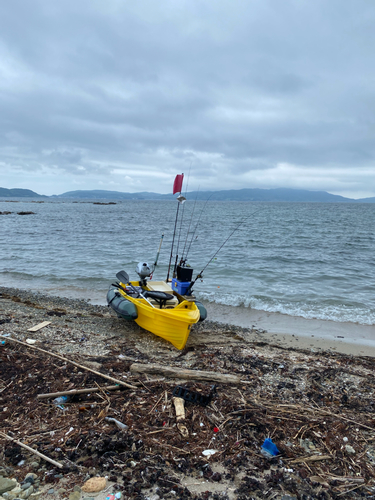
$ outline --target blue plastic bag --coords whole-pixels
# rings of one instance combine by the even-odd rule
[[[267,456],[275,456],[279,454],[280,453],[277,447],[270,438],[266,438],[261,448],[262,449],[262,453]]]

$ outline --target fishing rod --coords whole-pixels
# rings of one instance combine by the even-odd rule
[[[190,241],[189,246],[187,250],[185,258],[184,257],[184,253],[183,251],[183,256],[180,265],[183,263],[185,264],[193,241],[194,236],[199,224],[201,217],[208,202],[213,195],[214,194],[213,191],[206,201],[203,207],[199,217],[197,223],[195,227]],[[198,236],[194,239],[196,240]],[[184,250],[185,252],[185,248],[184,246]]]
[[[208,266],[213,260],[219,252],[224,246],[227,242],[239,228],[246,220],[261,210],[263,207],[257,210],[240,221],[239,223],[231,233],[226,239],[215,253],[210,259],[207,263],[202,270],[190,284],[185,293],[187,295],[189,294],[197,279],[202,278],[202,274]]]
[[[197,200],[199,191],[199,187],[198,190],[194,204],[187,232],[184,246],[181,259],[179,264],[181,267],[181,265],[186,263],[187,255],[184,260],[184,255],[187,243],[188,237],[189,234],[192,221],[195,210]]]
[[[154,263],[153,264],[152,270],[150,275],[150,279],[152,279],[153,274],[156,268],[159,257],[160,252],[162,243],[163,242],[164,234],[164,232],[161,237],[161,238],[159,246]]]

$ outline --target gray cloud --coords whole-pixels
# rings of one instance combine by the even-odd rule
[[[292,187],[321,189],[349,196],[370,196],[375,194],[374,153],[374,68],[373,61],[375,6],[363,0],[354,3],[347,0],[304,2],[268,0],[262,2],[224,1],[218,3],[196,2],[110,1],[105,4],[96,0],[53,2],[37,0],[31,3],[14,0],[0,4],[0,186],[5,187],[26,187],[43,194],[55,194],[73,189],[115,189],[129,191],[143,190],[169,192],[175,173],[190,171],[189,188],[194,189],[239,189],[245,187]]]

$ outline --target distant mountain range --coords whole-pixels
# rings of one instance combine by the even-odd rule
[[[357,200],[336,195],[331,194],[323,191],[314,191],[284,188],[270,189],[256,189],[225,190],[219,191],[193,191],[188,193],[189,198],[196,200],[227,201],[253,201],[276,202],[323,202],[368,203],[375,203],[375,197],[359,199]],[[150,192],[127,193],[123,192],[100,190],[82,190],[66,192],[60,195],[48,196],[40,195],[28,189],[12,189],[0,188],[0,198],[27,198],[50,199],[93,200],[171,200],[176,197],[171,194],[161,194]]]

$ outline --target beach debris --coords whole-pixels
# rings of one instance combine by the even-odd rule
[[[111,493],[107,496],[105,500],[118,500],[122,498],[122,496],[121,492],[117,492],[115,493]]]
[[[54,465],[60,468],[64,468],[62,464],[52,459],[23,443],[15,439],[1,431],[0,432],[0,436],[1,436],[15,443],[21,447],[40,457]]]
[[[264,456],[269,457],[273,457],[279,454],[280,453],[277,447],[273,442],[271,438],[266,438],[263,443],[261,447],[261,452]]]
[[[89,367],[79,364],[67,358],[51,352],[34,346],[31,346],[19,340],[10,338],[10,340],[17,343],[47,354],[50,356],[55,357],[61,360],[71,364],[77,367],[91,372],[118,384],[122,385],[131,389],[136,389],[138,388],[125,382],[114,378],[102,373],[89,368]]]
[[[53,398],[66,395],[70,396],[82,394],[89,394],[97,392],[105,391],[109,391],[122,390],[124,386],[117,385],[113,385],[115,386],[110,386],[94,387],[82,389],[75,389],[53,393],[39,394],[37,396],[38,399],[46,399]]]
[[[63,405],[71,400],[71,397],[66,395],[62,396],[61,396],[54,399],[53,402],[56,406],[63,410],[65,410],[65,408]]]
[[[312,441],[308,439],[300,439],[299,443],[302,448],[308,453],[313,452],[311,451],[316,451],[316,447]]]
[[[238,376],[230,374],[224,374],[216,372],[186,369],[166,366],[150,363],[148,364],[134,363],[130,365],[129,370],[134,373],[163,374],[164,376],[191,380],[210,381],[231,384],[237,384],[241,383],[241,378]]]
[[[49,321],[44,321],[36,325],[35,326],[28,329],[29,332],[35,332],[47,326],[52,323]]]
[[[183,437],[188,437],[189,435],[188,429],[184,423],[185,419],[184,399],[183,399],[179,397],[173,397],[172,399],[175,407],[176,415],[177,428],[178,428]]]
[[[198,404],[202,406],[207,406],[211,401],[213,397],[216,392],[216,387],[217,386],[213,385],[208,396],[202,394],[188,389],[182,386],[178,386],[174,389],[173,394],[174,397],[182,398],[187,402]]]
[[[202,450],[202,455],[208,457],[209,457],[217,453],[218,451],[219,450],[211,449],[207,449],[203,451]]]
[[[120,430],[125,430],[129,427],[127,425],[114,418],[110,417],[105,417],[105,419],[106,421],[114,423]]]
[[[107,479],[104,477],[92,477],[85,482],[81,488],[82,491],[86,493],[96,493],[101,491],[106,488],[107,483]]]
[[[38,340],[28,338],[25,342],[30,345],[34,345],[37,341]]]
[[[152,496],[183,498],[193,494],[196,474],[204,480],[205,488],[215,494],[216,470],[238,488],[238,498],[322,498],[370,499],[374,497],[375,425],[373,406],[375,360],[369,356],[349,356],[331,352],[313,353],[309,350],[293,349],[287,350],[261,342],[244,342],[235,338],[236,329],[207,323],[197,326],[199,339],[190,338],[195,347],[194,356],[176,357],[174,352],[146,339],[143,344],[134,343],[132,336],[138,326],[129,325],[129,336],[120,336],[110,320],[92,320],[85,315],[80,317],[80,302],[73,312],[67,307],[67,319],[60,319],[33,336],[43,345],[78,362],[75,366],[25,343],[15,343],[11,338],[0,350],[0,386],[2,431],[63,464],[62,470],[0,435],[0,475],[17,478],[21,482],[27,470],[41,471],[42,497],[49,491],[68,497],[73,484],[81,485],[91,476],[108,476],[107,480],[116,484],[98,494],[103,498],[120,490],[123,498],[137,499],[143,487]],[[241,378],[241,385],[220,384],[220,398],[214,399],[207,406],[184,400],[185,420],[189,435],[186,439],[178,430],[172,394],[177,385],[193,394],[207,395],[212,384],[197,379],[183,380],[169,375],[164,378],[138,373],[129,373],[129,365],[138,362],[204,371],[235,375]],[[10,293],[1,306],[7,308],[1,317],[12,319],[0,327],[14,337],[22,336],[30,325],[43,321],[47,310],[62,306],[60,301],[39,310],[20,302],[15,306]],[[51,400],[62,395],[72,396],[82,390],[86,400],[62,412],[34,397],[38,390]],[[127,382],[138,390],[128,390],[116,382],[112,391],[105,386],[101,374],[89,373],[79,363]],[[270,437],[282,454],[268,460],[261,456],[260,449],[265,437]],[[130,426],[125,432],[104,419],[107,414]],[[76,349],[65,340],[78,340],[83,334],[89,341]],[[356,455],[348,453],[344,445],[352,445]],[[84,493],[83,498],[95,497],[97,493]],[[79,404],[85,404],[86,411],[79,412]],[[20,492],[16,486],[11,493]]]

